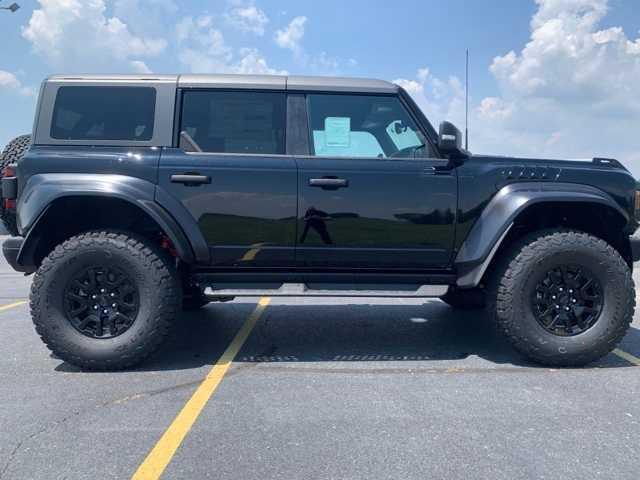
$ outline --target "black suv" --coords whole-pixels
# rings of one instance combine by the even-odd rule
[[[15,270],[34,274],[30,308],[37,331],[56,356],[84,368],[113,369],[129,367],[143,360],[161,344],[178,312],[243,295],[440,297],[455,308],[488,308],[500,328],[518,350],[537,362],[557,366],[583,365],[608,353],[624,335],[633,317],[635,295],[631,272],[638,250],[632,236],[638,225],[640,205],[634,177],[616,160],[568,161],[538,160],[473,155],[462,148],[460,130],[445,121],[437,133],[404,89],[389,82],[364,79],[226,75],[116,76],[53,76],[42,83],[33,135],[19,138],[5,149],[2,218],[15,236],[4,242],[3,253]]]

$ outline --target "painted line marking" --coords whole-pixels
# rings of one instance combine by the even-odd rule
[[[0,312],[23,305],[27,303],[27,301],[19,301],[17,302],[2,306],[0,306]]]
[[[240,261],[253,261],[261,250],[261,248],[266,244],[264,243],[259,243],[251,245],[252,248],[246,252],[242,258],[241,257]]]
[[[637,357],[617,348],[612,351],[612,353],[613,353],[619,357],[637,366],[640,366],[640,358]]]
[[[230,344],[165,432],[133,475],[132,480],[152,480],[159,479],[170,462],[186,436],[224,377],[235,357],[241,348],[264,311],[270,302],[270,298],[264,296],[247,319]]]

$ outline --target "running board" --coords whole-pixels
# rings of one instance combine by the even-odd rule
[[[394,285],[389,289],[382,289],[378,286],[372,285],[334,284],[326,284],[310,285],[302,283],[283,283],[277,288],[267,288],[256,285],[251,288],[226,288],[219,284],[214,287],[210,286],[205,288],[205,296],[212,299],[220,297],[249,297],[259,296],[282,297],[371,297],[394,298],[431,298],[443,296],[448,290],[449,285]]]

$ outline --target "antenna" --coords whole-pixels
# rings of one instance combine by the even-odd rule
[[[469,135],[468,126],[468,122],[469,114],[468,116],[469,104],[469,50],[467,47],[466,52],[466,57],[465,80],[465,149],[468,150]]]

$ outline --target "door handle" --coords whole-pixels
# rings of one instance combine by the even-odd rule
[[[431,166],[427,167],[425,167],[422,172],[422,175],[450,175],[452,174],[450,169],[446,169],[438,168]]]
[[[211,177],[203,175],[195,174],[175,174],[170,177],[172,183],[181,183],[187,185],[192,185],[211,184]]]
[[[329,190],[334,189],[345,188],[349,186],[348,180],[339,178],[312,178],[308,180],[309,186],[318,187]]]

